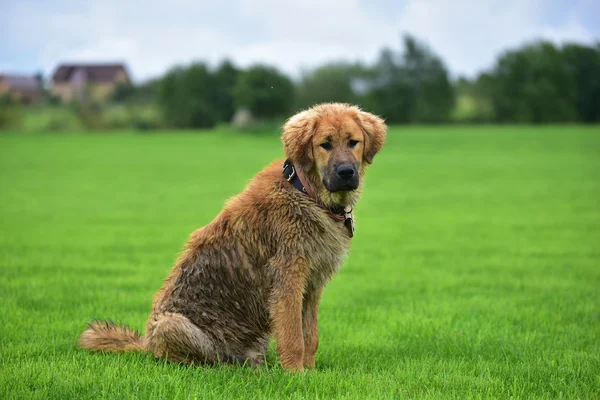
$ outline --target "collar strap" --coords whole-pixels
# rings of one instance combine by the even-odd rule
[[[298,190],[312,199],[319,204],[317,197],[307,184],[305,184],[301,171],[296,170],[291,160],[286,159],[283,165],[283,177]],[[339,207],[335,209],[331,209],[322,206],[326,211],[330,218],[336,221],[344,221],[346,227],[347,227],[350,237],[353,237],[354,233],[354,228],[352,212],[352,207],[348,206],[344,208]]]
[[[303,193],[308,195],[307,189],[301,180],[292,163],[289,159],[286,159],[283,166],[283,174],[285,179],[289,182],[297,189]]]

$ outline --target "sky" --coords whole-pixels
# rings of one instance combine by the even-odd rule
[[[471,77],[492,66],[499,53],[537,39],[546,39],[556,43],[575,42],[590,44],[600,41],[600,1],[594,0],[242,0],[0,0],[0,12],[3,21],[0,27],[0,73],[34,73],[40,71],[49,76],[61,62],[125,62],[135,81],[139,82],[162,74],[175,65],[201,61],[214,65],[226,57],[242,68],[257,63],[271,64],[297,79],[303,72],[329,61],[347,60],[374,63],[383,47],[401,50],[401,34],[409,33],[426,42],[433,51],[442,57],[453,76],[464,75]]]

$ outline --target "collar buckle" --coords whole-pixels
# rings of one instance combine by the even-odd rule
[[[287,181],[289,182],[293,179],[296,174],[296,172],[292,164],[288,167],[291,169],[291,173],[286,178]]]
[[[286,181],[291,182],[295,176],[297,176],[296,170],[295,169],[292,163],[288,160],[286,160],[283,166],[283,174]]]

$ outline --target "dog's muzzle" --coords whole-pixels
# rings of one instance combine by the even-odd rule
[[[359,185],[359,176],[355,165],[351,163],[344,163],[339,165],[335,169],[335,173],[331,173],[329,179],[326,179],[324,183],[326,187],[330,192],[349,191],[357,189]]]

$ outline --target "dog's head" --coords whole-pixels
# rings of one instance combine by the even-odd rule
[[[301,168],[324,203],[330,206],[352,204],[357,196],[361,185],[366,166],[372,162],[375,155],[383,146],[386,136],[386,126],[381,118],[361,110],[357,107],[338,103],[318,105],[291,117],[284,125],[282,138],[286,155],[297,168]]]

